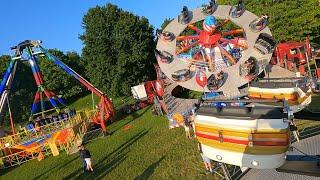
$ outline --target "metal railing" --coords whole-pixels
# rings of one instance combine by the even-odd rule
[[[95,111],[86,111],[82,112],[79,112],[73,117],[67,120],[66,119],[54,122],[40,127],[40,130],[36,131],[35,129],[25,130],[22,132],[2,138],[0,140],[0,146],[4,153],[8,153],[0,159],[0,168],[5,168],[13,166],[19,165],[33,159],[39,158],[40,153],[45,157],[51,155],[52,153],[48,143],[46,141],[42,144],[38,144],[34,149],[28,149],[22,150],[18,152],[11,152],[15,149],[11,149],[27,142],[34,141],[40,139],[45,139],[49,137],[49,135],[64,129],[69,129],[74,133],[68,136],[64,142],[55,142],[59,151],[66,150],[64,151],[70,152],[73,148],[77,148],[79,142],[77,141],[82,140],[83,135],[86,133],[88,124]]]

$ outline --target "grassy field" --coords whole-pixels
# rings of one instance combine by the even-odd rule
[[[74,108],[78,110],[91,109],[96,105],[98,104],[100,100],[98,96],[94,95],[93,96],[93,101],[92,99],[92,95],[90,94],[88,95],[87,95],[68,105],[70,108]],[[133,103],[134,101],[133,97],[129,96],[131,97],[122,97],[114,99],[112,99],[113,104],[116,108],[124,104],[125,103]]]
[[[1,179],[90,179],[181,179],[210,179],[215,178],[211,175],[205,175],[201,158],[197,151],[196,144],[196,140],[186,140],[183,129],[177,129],[169,130],[167,121],[165,117],[155,117],[151,115],[150,108],[146,108],[135,113],[119,121],[115,122],[108,127],[112,135],[108,137],[101,138],[91,142],[85,146],[92,152],[95,172],[91,173],[83,174],[81,167],[81,161],[78,154],[68,156],[64,153],[56,157],[48,157],[41,161],[33,160],[18,167],[2,170],[0,172]],[[73,107],[92,108],[91,99],[91,94],[80,99],[69,106]],[[307,127],[314,126],[320,127],[320,122],[304,121],[297,121],[300,130]],[[124,102],[132,101],[129,98],[121,98],[113,100],[115,107],[118,107]],[[320,103],[318,95],[312,105],[315,107]],[[98,103],[98,98],[96,97],[95,102]]]
[[[94,166],[95,172],[91,174],[83,174],[81,168],[81,162],[78,154],[67,156],[64,152],[56,157],[48,157],[41,161],[33,160],[18,167],[2,170],[0,170],[1,179],[90,179],[145,179],[149,178],[154,179],[210,179],[212,176],[205,175],[200,155],[197,153],[195,140],[186,140],[183,129],[177,129],[169,130],[166,118],[162,117],[153,117],[149,108],[138,111],[138,112],[131,115],[120,121],[114,123],[108,128],[112,132],[111,136],[103,138],[90,142],[87,147],[91,152],[93,156]],[[125,126],[130,126],[130,129],[124,130]]]

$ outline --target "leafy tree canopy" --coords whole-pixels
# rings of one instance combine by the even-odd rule
[[[308,34],[311,41],[315,43],[320,44],[320,5],[318,0],[249,0],[245,1],[246,9],[254,13],[259,16],[263,14],[268,14],[270,18],[270,22],[269,26],[273,35],[278,42],[283,41],[288,41],[293,40],[297,41],[304,40]],[[236,4],[237,0],[218,0],[219,4],[227,4],[232,5]]]
[[[85,31],[80,37],[83,42],[84,46],[82,54],[82,60],[85,64],[86,76],[89,78],[91,82],[103,91],[112,96],[129,95],[130,93],[130,87],[138,84],[148,79],[154,79],[154,74],[153,63],[155,62],[154,51],[155,44],[154,40],[153,29],[146,18],[137,16],[131,13],[118,8],[116,5],[108,4],[105,6],[97,6],[88,10],[87,14],[83,18],[83,27]]]
[[[76,80],[71,76],[64,71],[62,70],[56,65],[54,63],[43,58],[42,57],[39,61],[39,65],[41,69],[43,75],[44,81],[45,82],[44,87],[54,92],[58,95],[62,95],[63,98],[66,99],[79,95],[83,90],[84,89],[82,85]],[[63,52],[56,49],[50,49],[49,52],[58,58],[64,63],[74,70],[80,74],[84,73],[83,72],[83,69],[80,64],[80,56],[75,52],[68,52],[64,54]]]

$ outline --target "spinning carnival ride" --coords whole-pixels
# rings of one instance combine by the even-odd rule
[[[209,5],[189,11],[185,6],[180,15],[169,23],[162,32],[158,31],[158,41],[155,53],[160,67],[164,74],[175,84],[191,90],[203,92],[215,92],[224,95],[213,100],[203,100],[197,106],[195,114],[195,129],[197,138],[202,146],[203,154],[215,161],[232,165],[256,169],[271,169],[278,168],[284,164],[287,151],[291,145],[291,133],[299,140],[292,114],[299,112],[311,103],[311,88],[305,78],[289,78],[295,74],[278,66],[273,66],[272,72],[275,77],[252,83],[262,71],[266,75],[266,69],[272,56],[276,44],[268,27],[268,17],[263,16],[259,18],[250,12],[245,10],[243,4],[236,6],[216,5],[212,0]],[[222,27],[232,22],[240,28],[227,30]],[[183,119],[183,111],[173,113],[172,119],[178,115]],[[234,99],[233,97],[242,98],[244,90],[248,100]],[[181,101],[172,103],[186,104],[180,98],[174,98]],[[222,165],[224,173],[227,166]],[[189,34],[191,29],[194,34]]]
[[[59,67],[61,69],[73,77],[95,94],[100,98],[100,102],[98,106],[99,111],[93,119],[94,123],[99,124],[105,132],[106,130],[105,121],[112,118],[114,114],[114,110],[111,102],[106,95],[102,92],[96,88],[85,79],[53,55],[49,53],[49,51],[41,46],[41,41],[36,41],[26,40],[11,48],[14,52],[14,55],[11,59],[9,66],[6,71],[2,80],[0,88],[1,100],[1,107],[0,111],[3,111],[4,104],[8,97],[8,95],[15,73],[16,69],[16,65],[20,59],[21,62],[28,62],[32,70],[33,74],[38,90],[35,95],[34,102],[31,109],[31,117],[40,109],[41,115],[44,116],[46,111],[43,99],[44,100],[47,99],[55,110],[59,113],[59,104],[66,106],[61,98],[56,96],[52,91],[48,90],[44,87],[44,83],[41,71],[37,63],[38,59],[37,56],[42,55]]]
[[[263,53],[255,48],[256,42],[258,38],[261,34],[271,37],[271,32],[266,26],[258,32],[253,31],[249,26],[258,17],[250,12],[244,10],[242,5],[239,10],[231,6],[211,4],[210,5],[190,11],[185,7],[179,16],[170,22],[162,32],[158,33],[159,40],[157,44],[156,56],[161,69],[167,77],[176,82],[181,86],[191,90],[208,92],[211,91],[223,91],[224,94],[239,94],[238,88],[244,85],[263,71],[263,69],[269,62],[275,44],[265,43],[263,47],[270,48],[271,52]],[[198,83],[197,78],[197,74],[202,74],[207,81],[204,86]],[[239,29],[223,29],[231,22],[235,24]],[[190,29],[195,33],[190,35]],[[239,13],[239,17],[233,15]]]
[[[5,167],[17,165],[41,155],[44,153],[48,154],[59,155],[59,149],[64,149],[68,152],[76,150],[84,135],[93,125],[99,125],[103,133],[107,134],[106,122],[114,116],[114,109],[112,103],[105,94],[91,84],[85,79],[57,58],[51,54],[48,50],[41,46],[41,41],[26,40],[11,48],[14,54],[6,71],[0,85],[0,92],[1,96],[0,107],[0,112],[3,112],[8,106],[12,130],[12,135],[0,137],[0,146],[2,153],[2,157],[0,157],[0,165]],[[38,64],[38,56],[43,56],[48,60],[54,63],[58,67],[77,80],[93,93],[101,98],[96,110],[84,113],[80,112],[77,113],[64,110],[60,107],[65,107],[63,100],[51,91],[46,89],[41,71]],[[34,102],[31,109],[31,115],[29,125],[21,132],[15,133],[14,122],[10,109],[9,95],[16,70],[17,63],[22,62],[28,63],[31,68],[38,89],[35,95]]]

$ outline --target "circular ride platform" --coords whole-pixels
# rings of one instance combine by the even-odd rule
[[[247,48],[241,51],[241,57],[233,64],[223,68],[210,71],[204,71],[208,79],[214,74],[216,75],[223,70],[224,78],[223,83],[219,85],[219,87],[213,90],[209,90],[208,86],[202,87],[196,82],[196,72],[199,70],[190,70],[190,78],[184,76],[180,82],[173,78],[172,75],[176,76],[176,72],[183,69],[189,69],[190,65],[188,62],[181,60],[177,54],[177,42],[176,38],[180,36],[188,26],[188,24],[192,24],[203,20],[208,16],[203,12],[201,7],[189,12],[191,19],[189,23],[187,24],[179,23],[178,17],[170,22],[163,31],[172,33],[175,38],[171,41],[158,40],[157,47],[158,52],[163,52],[172,55],[172,60],[168,62],[164,62],[158,59],[158,63],[161,69],[168,78],[185,88],[196,91],[203,91],[208,92],[213,91],[222,92],[227,96],[234,96],[240,93],[238,88],[244,85],[251,80],[240,75],[240,66],[244,64],[250,57],[254,57],[258,66],[256,75],[262,72],[264,67],[268,64],[270,59],[271,59],[272,53],[264,54],[255,49],[254,46],[260,34],[272,35],[270,29],[267,27],[259,32],[253,32],[248,25],[253,21],[258,18],[256,15],[246,10],[240,17],[232,18],[229,14],[231,6],[225,5],[219,5],[211,15],[218,19],[228,19],[238,26],[243,29],[245,40],[246,40]],[[222,36],[218,32],[206,37],[213,41],[217,41]],[[202,33],[198,33],[202,44],[206,44],[201,37],[206,35]]]

